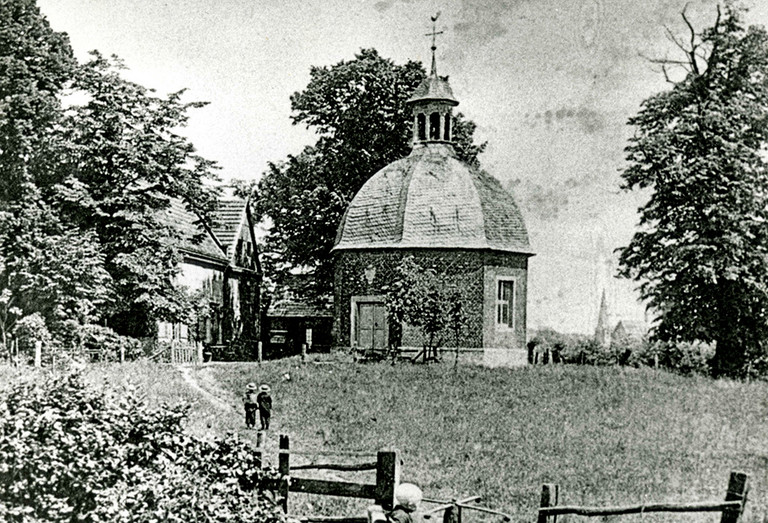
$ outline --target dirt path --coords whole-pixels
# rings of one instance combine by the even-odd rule
[[[217,382],[212,373],[210,368],[185,365],[178,365],[177,368],[185,383],[217,411],[216,416],[208,416],[202,421],[207,427],[206,433],[210,435],[220,435],[225,432],[234,431],[239,437],[257,445],[258,431],[245,428],[243,416],[242,399],[223,389]],[[279,444],[278,435],[271,432],[265,432],[263,437],[262,446],[266,449],[277,449]]]
[[[206,381],[206,387],[203,387],[198,379],[198,375],[203,373],[198,373],[193,367],[179,365],[177,368],[185,382],[194,390],[198,392],[208,402],[218,409],[227,412],[234,412],[235,410],[231,403],[219,399],[223,397],[232,396],[216,386],[212,387],[213,381],[209,372]],[[212,388],[215,391],[211,392]]]
[[[176,367],[186,384],[223,415],[229,419],[242,420],[241,399],[220,387],[209,368],[180,365]],[[255,444],[257,440],[257,431],[245,429],[238,421],[233,427],[240,437]],[[265,449],[273,453],[278,447],[278,435],[270,431],[265,433],[263,444]],[[325,470],[316,472],[319,478],[340,481],[344,479],[330,471]],[[312,458],[298,455],[294,459],[295,464],[304,464],[312,462]],[[226,429],[230,427],[216,427],[220,429]],[[210,420],[210,424],[216,420]]]

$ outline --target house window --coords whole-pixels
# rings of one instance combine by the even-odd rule
[[[451,119],[450,115],[446,115],[445,118],[444,130],[443,137],[444,140],[449,141],[451,138],[451,133],[450,135],[451,129],[450,130],[451,124]]]
[[[499,279],[497,282],[496,309],[496,324],[498,328],[514,328],[514,280],[508,279]]]

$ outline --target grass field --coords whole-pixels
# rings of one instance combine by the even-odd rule
[[[250,381],[272,384],[275,410],[269,442],[275,452],[276,433],[289,434],[293,448],[369,452],[391,447],[399,449],[403,459],[402,480],[420,484],[428,497],[446,498],[482,495],[485,505],[513,514],[515,521],[533,521],[542,483],[559,483],[562,504],[625,504],[637,502],[722,500],[730,470],[740,470],[751,475],[751,492],[744,521],[762,521],[768,507],[768,385],[682,377],[651,370],[562,366],[497,369],[463,366],[456,374],[450,365],[356,364],[342,361],[302,365],[294,359],[261,364],[222,364],[186,369],[186,378],[174,367],[136,365],[94,368],[90,370],[93,381],[106,380],[114,386],[133,379],[155,401],[195,400],[189,429],[204,435],[234,430],[251,439],[254,432],[244,431],[239,398],[244,385]],[[317,497],[291,501],[291,513],[363,514],[366,501],[349,502]],[[624,516],[621,521],[719,521],[717,514],[690,516]],[[361,459],[342,457],[315,460],[354,463]],[[472,514],[468,521],[481,521]]]

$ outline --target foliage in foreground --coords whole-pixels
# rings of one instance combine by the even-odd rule
[[[739,9],[729,2],[722,16],[718,7],[716,24],[699,33],[689,25],[691,36],[674,42],[685,52],[682,62],[668,61],[665,66],[682,64],[686,76],[667,90],[644,101],[640,113],[628,121],[637,130],[627,149],[628,168],[622,173],[624,189],[651,189],[650,199],[640,210],[640,229],[621,253],[621,274],[641,282],[641,293],[658,317],[657,337],[663,341],[715,343],[717,350],[710,364],[715,375],[743,376],[768,355],[764,339],[768,339],[768,174],[764,145],[768,139],[768,34],[763,27],[744,27]]]
[[[188,408],[184,406],[150,408],[135,390],[104,392],[85,385],[81,374],[73,372],[62,375],[47,375],[39,383],[28,380],[16,383],[0,397],[0,520],[12,522],[98,522],[191,521],[280,523],[285,519],[269,492],[256,493],[277,477],[274,471],[261,468],[250,446],[232,435],[208,441],[187,435],[182,428]]]

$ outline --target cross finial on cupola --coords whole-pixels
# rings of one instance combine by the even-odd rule
[[[432,32],[425,34],[432,37],[432,57],[431,72],[414,91],[411,97],[407,102],[412,108],[414,116],[413,131],[413,137],[414,145],[437,142],[450,144],[453,138],[452,133],[452,108],[459,103],[454,97],[447,79],[438,76],[436,68],[436,36],[442,34],[444,31],[437,31],[436,25],[440,12],[431,17],[432,25]]]
[[[431,71],[430,76],[437,76],[435,52],[437,48],[436,45],[436,36],[445,33],[442,31],[436,31],[436,22],[440,15],[440,10],[435,15],[431,17],[433,27],[432,28],[432,33],[428,33],[424,36],[432,36],[432,44],[431,48],[432,54]]]

